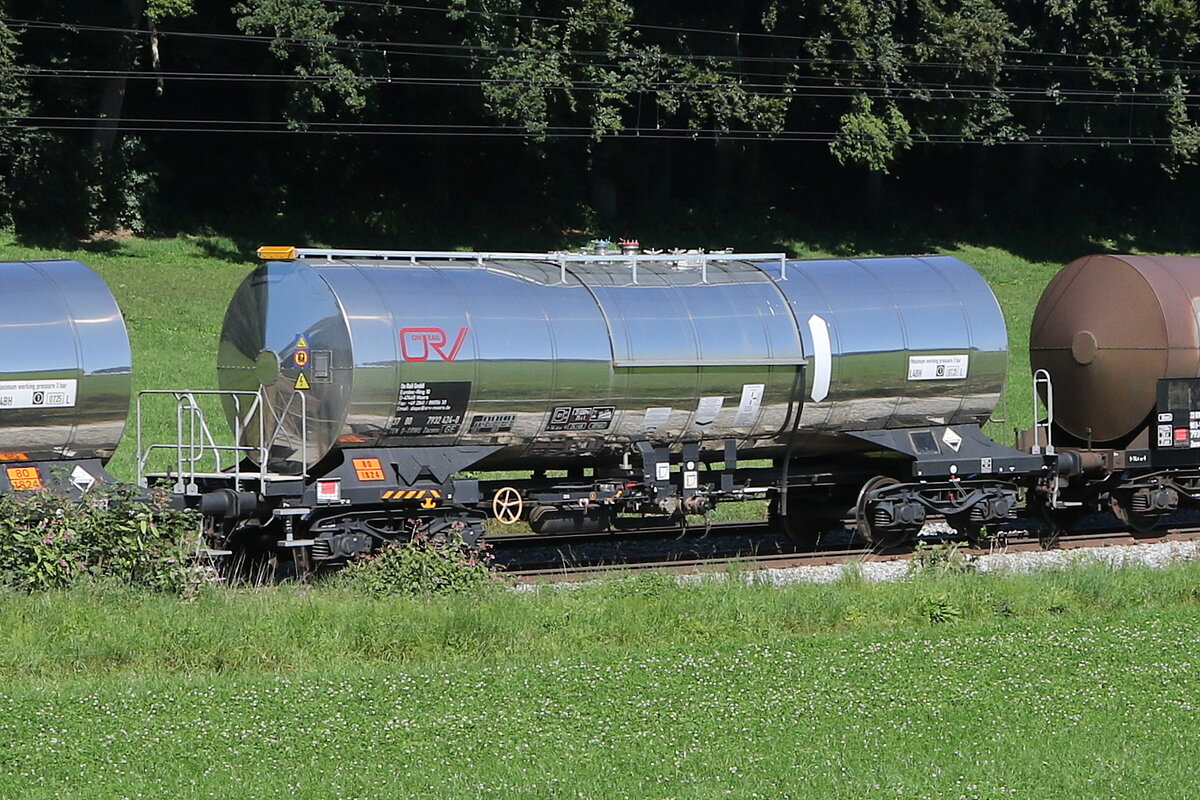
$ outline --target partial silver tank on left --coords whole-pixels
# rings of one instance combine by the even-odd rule
[[[34,262],[0,262],[0,461],[98,458],[107,461],[120,441],[128,416],[132,378],[130,345],[123,316],[107,284],[87,266],[76,261],[38,261]]]

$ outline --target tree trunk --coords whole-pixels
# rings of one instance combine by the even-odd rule
[[[104,80],[97,116],[98,120],[92,134],[92,151],[102,161],[107,161],[115,147],[122,117],[127,80],[123,73]],[[136,36],[132,34],[122,37],[114,68],[122,73],[133,68],[136,55]],[[127,28],[136,28],[140,25],[145,11],[146,0],[125,0]]]
[[[884,196],[884,172],[868,169],[866,179],[866,208],[871,218],[876,219],[883,214]]]
[[[601,141],[595,145],[589,162],[591,205],[601,223],[610,223],[616,220],[618,212],[617,187],[613,174],[613,163],[616,155],[615,150],[618,143],[614,141]]]
[[[970,181],[967,190],[967,208],[972,221],[977,221],[986,215],[988,209],[986,191],[988,184],[991,148],[983,145],[976,145],[971,156]]]

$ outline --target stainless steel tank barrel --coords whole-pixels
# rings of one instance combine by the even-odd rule
[[[128,415],[132,377],[130,345],[122,314],[106,284],[89,267],[74,261],[0,262],[0,421],[0,460],[48,460],[96,458],[108,460],[120,440]]]
[[[1100,445],[1121,442],[1139,431],[1156,405],[1156,381],[1164,377],[1200,377],[1200,258],[1120,255],[1092,255],[1072,261],[1050,281],[1039,300],[1030,329],[1030,367],[1048,370],[1054,388],[1054,422],[1073,437]]]
[[[725,255],[571,257],[555,254],[392,254],[374,259],[341,252],[309,251],[304,257],[262,264],[238,288],[226,313],[218,359],[219,386],[227,390],[264,390],[271,409],[267,429],[283,431],[291,445],[277,458],[315,462],[340,446],[503,446],[485,465],[525,468],[575,457],[615,458],[633,442],[645,439],[665,444],[735,439],[743,454],[771,456],[789,447],[816,453],[863,445],[840,431],[984,421],[994,408],[1003,385],[1008,339],[998,304],[980,275],[958,259],[940,256],[785,262],[781,257]],[[298,415],[302,393],[308,419],[308,452],[299,452]],[[257,443],[250,424],[246,444]]]
[[[931,255],[853,259],[789,261],[786,281],[778,283],[796,316],[809,360],[798,434],[809,447],[829,448],[828,434],[840,431],[896,428],[985,422],[993,412],[1003,391],[1008,355],[1007,330],[998,301],[982,276],[968,264],[954,257]]]

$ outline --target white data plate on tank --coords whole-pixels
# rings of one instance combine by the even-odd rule
[[[765,389],[765,384],[744,384],[736,416],[734,422],[735,426],[748,426],[753,424],[758,416]]]
[[[655,433],[661,431],[666,427],[672,412],[672,407],[649,407],[645,409],[643,425],[643,431],[647,433]]]
[[[0,409],[57,408],[74,407],[76,403],[77,379],[62,379],[57,380],[23,381],[0,381]]]
[[[912,381],[929,380],[963,380],[967,378],[969,363],[969,355],[944,355],[910,356],[908,360],[908,380]]]
[[[723,406],[724,400],[724,396],[707,396],[699,398],[694,424],[701,427],[709,425],[715,422]]]

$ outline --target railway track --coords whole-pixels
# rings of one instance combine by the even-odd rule
[[[507,573],[521,583],[567,582],[587,580],[614,573],[654,570],[680,574],[698,574],[723,571],[736,565],[749,571],[884,561],[910,561],[917,548],[883,552],[867,547],[833,547],[807,552],[739,552],[703,558],[675,557],[651,560],[593,563],[563,564],[511,570]],[[1156,543],[1166,541],[1200,541],[1200,527],[1178,527],[1164,530],[1161,534],[1150,536],[1125,530],[1091,532],[1060,536],[1052,542],[1035,535],[998,535],[990,547],[964,547],[962,553],[975,556],[1056,549],[1061,550]],[[925,537],[924,542],[963,542],[959,536]]]

